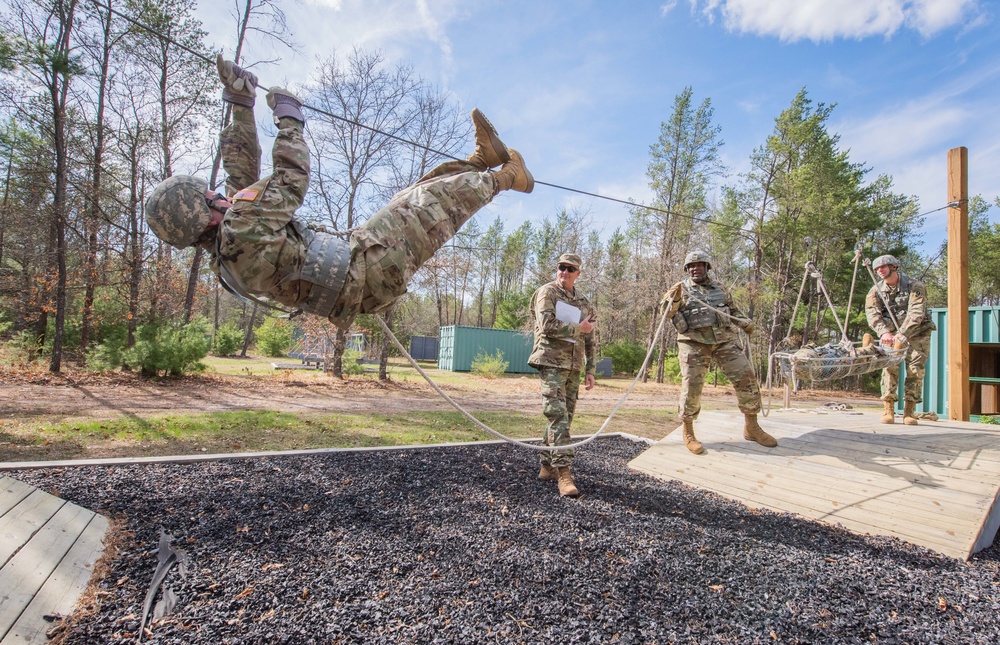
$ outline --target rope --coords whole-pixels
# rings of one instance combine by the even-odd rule
[[[540,452],[549,451],[560,451],[581,447],[593,441],[604,432],[622,405],[633,390],[647,366],[660,338],[666,319],[666,315],[674,300],[670,298],[665,308],[652,343],[647,352],[645,359],[634,380],[620,399],[598,431],[586,439],[566,445],[554,446],[533,444],[507,436],[491,428],[477,419],[436,384],[403,346],[381,316],[374,316],[385,334],[392,342],[398,351],[408,360],[410,364],[428,383],[431,387],[468,420],[482,430],[509,443]]]

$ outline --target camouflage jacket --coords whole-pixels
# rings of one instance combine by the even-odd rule
[[[541,286],[532,297],[532,308],[531,312],[534,329],[533,350],[528,361],[529,365],[536,368],[545,366],[578,371],[586,370],[587,374],[594,374],[596,370],[596,344],[594,331],[584,334],[580,332],[579,322],[565,322],[556,318],[556,302],[562,302],[580,309],[580,321],[589,316],[596,325],[596,312],[585,296],[576,288],[572,294],[561,287],[558,282],[554,281]]]
[[[244,187],[230,186],[228,191],[233,205],[228,211],[214,238],[205,245],[212,256],[211,263],[213,271],[225,278],[228,271],[251,294],[265,296],[283,304],[294,307],[308,296],[310,284],[299,279],[305,255],[306,245],[298,232],[294,219],[295,212],[301,205],[309,184],[309,150],[303,138],[303,124],[293,119],[286,118],[281,120],[272,151],[273,173]],[[252,153],[256,147],[256,134],[252,114],[246,115],[234,109],[234,122],[221,136],[224,163],[230,177],[253,179],[260,158]],[[246,119],[236,119],[237,113]]]
[[[673,285],[664,297],[673,296],[674,300],[671,309],[667,313],[678,332],[678,340],[686,340],[706,344],[717,344],[736,340],[734,325],[742,328],[743,324],[733,320],[733,318],[743,319],[744,316],[735,304],[727,290],[719,283],[709,278],[704,284],[697,284],[690,277]],[[727,316],[720,314],[712,309],[728,312]],[[710,305],[713,309],[705,306]]]
[[[899,280],[895,286],[889,286],[882,279],[867,293],[865,307],[867,320],[870,327],[880,336],[886,333],[900,333],[908,337],[921,334],[936,329],[928,310],[926,288],[922,283],[899,273]],[[898,331],[892,320],[893,316],[899,324]],[[893,315],[889,315],[890,307]],[[885,301],[889,303],[888,309]],[[879,292],[885,297],[880,297]]]

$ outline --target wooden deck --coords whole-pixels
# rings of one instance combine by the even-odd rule
[[[965,559],[991,545],[1000,525],[1000,426],[942,420],[935,422],[921,420],[918,426],[879,423],[880,412],[811,412],[775,410],[760,422],[763,428],[779,440],[778,448],[768,449],[742,439],[743,416],[737,412],[702,412],[694,430],[707,452],[694,456],[684,447],[681,430],[675,430],[630,463],[631,468],[662,479],[675,480],[743,502],[748,506],[788,512],[860,533],[893,536],[955,558]]]
[[[70,614],[90,579],[94,565],[103,551],[103,538],[109,525],[107,518],[55,497],[9,477],[0,477],[0,601],[0,645],[26,645],[47,643],[46,631],[55,625],[43,617],[64,616]]]

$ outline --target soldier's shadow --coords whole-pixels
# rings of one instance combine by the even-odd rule
[[[995,475],[1000,454],[1000,432],[991,429],[938,432],[927,426],[911,426],[912,431],[873,432],[831,428],[819,428],[795,437],[779,439],[779,450],[787,454],[822,455],[837,459],[856,468],[907,482],[915,486],[935,488],[945,486],[942,477],[948,472],[984,469],[984,479]]]

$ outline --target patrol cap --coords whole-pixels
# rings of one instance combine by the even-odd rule
[[[880,256],[875,259],[872,265],[873,269],[877,269],[883,266],[890,265],[898,267],[900,266],[899,260],[893,255],[886,254]]]
[[[559,256],[558,260],[558,264],[562,264],[575,266],[579,269],[582,264],[582,260],[579,255],[572,253],[564,253]]]

